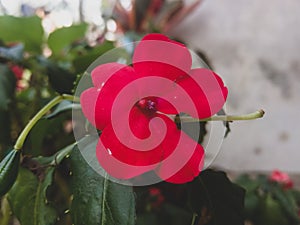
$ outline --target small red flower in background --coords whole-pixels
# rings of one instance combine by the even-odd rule
[[[184,112],[196,118],[205,118],[210,117],[219,111],[224,104],[227,97],[227,90],[220,77],[210,70],[202,68],[191,69],[192,63],[191,54],[183,44],[173,41],[161,34],[150,34],[145,36],[135,49],[132,66],[115,63],[108,63],[96,67],[91,74],[94,87],[85,90],[80,96],[83,113],[94,126],[102,132],[96,148],[96,155],[101,166],[112,176],[119,179],[129,179],[140,175],[152,170],[163,180],[173,183],[184,183],[193,180],[202,169],[204,161],[204,151],[201,145],[196,142],[183,132],[177,128],[175,123],[168,115],[174,115]]]
[[[280,184],[282,184],[285,189],[291,189],[293,186],[293,182],[287,173],[282,172],[278,170],[274,170],[270,176],[269,179],[274,182],[276,182]]]
[[[24,70],[23,68],[17,65],[11,64],[13,65],[9,65],[9,66],[11,70],[14,74],[16,78],[17,82],[16,80],[16,87],[18,91],[24,90],[25,86],[22,82],[22,81]]]
[[[23,68],[19,67],[21,66],[16,65],[12,65],[11,67],[10,65],[10,68],[15,75],[16,79],[18,80],[22,79],[23,75]]]
[[[165,200],[165,199],[160,189],[156,188],[157,187],[153,187],[149,189],[150,200],[150,204],[152,208],[156,208],[160,207]]]

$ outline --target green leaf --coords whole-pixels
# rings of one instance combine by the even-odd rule
[[[11,130],[10,123],[10,115],[8,111],[6,111],[0,110],[0,145],[0,154],[1,152],[1,146],[2,144],[5,149],[4,145],[9,146],[7,145],[11,144],[11,139],[10,134]],[[0,156],[1,158],[1,153]]]
[[[5,197],[1,199],[3,200],[1,201],[0,199],[0,225],[11,225],[12,223],[12,213],[10,208],[9,203],[6,197]]]
[[[177,128],[183,131],[189,136],[200,144],[202,143],[207,132],[206,126],[207,122],[192,122],[186,123],[176,122]],[[176,115],[176,119],[180,121],[180,116],[178,115]],[[196,132],[197,131],[199,132]]]
[[[230,132],[231,132],[230,125],[229,121],[224,121],[223,124],[224,125],[226,129],[225,133],[225,137],[227,137]],[[223,108],[216,114],[219,115],[226,115],[226,113],[224,109]]]
[[[278,202],[281,206],[283,211],[285,212],[287,216],[293,223],[298,224],[299,224],[300,220],[299,219],[298,210],[299,210],[296,202],[291,192],[287,190],[288,191],[285,191],[280,188],[274,188],[272,192],[273,192],[274,196],[275,199],[279,201]]]
[[[224,172],[215,171],[211,170],[206,170],[201,172],[200,176],[190,183],[188,187],[191,207],[194,212],[198,214],[200,220],[205,220],[205,217],[210,218],[211,216],[212,220],[209,224],[228,225],[244,225],[244,201],[245,193],[244,189],[231,182],[228,178]]]
[[[0,163],[0,197],[7,193],[7,191],[11,188],[15,181],[17,177],[19,165],[20,157],[20,151],[15,150],[11,150]]]
[[[132,187],[128,186],[124,186],[113,182],[95,172],[85,160],[77,146],[75,147],[71,155],[71,166],[73,177],[73,199],[71,207],[71,212],[72,220],[75,225],[84,225],[88,224],[99,225],[131,225],[135,224],[135,202]],[[85,148],[81,151],[87,152],[92,155],[95,155],[95,150],[96,142],[91,142],[91,138],[85,138],[84,143]]]
[[[157,216],[153,213],[146,213],[138,215],[136,225],[157,225],[159,224],[159,220]]]
[[[12,71],[6,65],[2,64],[0,64],[0,110],[8,110],[8,106],[11,101],[13,97],[16,84],[16,80],[14,75]]]
[[[14,46],[9,48],[4,47],[0,47],[0,59],[3,58],[7,60],[10,60],[16,62],[20,62],[23,58],[24,45],[22,44],[18,44]]]
[[[71,144],[58,151],[54,156],[54,158],[52,159],[52,163],[54,159],[55,164],[60,164],[63,160],[65,158],[70,155],[71,151],[74,149],[75,145],[75,143]]]
[[[175,205],[166,203],[162,207],[161,212],[163,216],[159,219],[161,220],[165,220],[163,224],[181,225],[184,224],[191,224],[192,220],[192,214],[181,208]]]
[[[52,184],[54,169],[54,167],[48,167],[44,172],[44,176],[37,177],[30,171],[26,169],[21,168],[16,182],[8,194],[8,199],[10,203],[12,210],[14,214],[18,219],[22,225],[53,225],[57,218],[57,214],[55,209],[50,204],[47,200],[46,193],[48,187]]]
[[[257,194],[256,192],[249,192],[247,191],[245,199],[245,215],[247,219],[252,219],[250,218],[256,217],[259,210],[260,198]]]
[[[279,203],[274,199],[270,193],[264,198],[262,199],[261,200],[260,206],[258,212],[253,218],[253,220],[254,224],[263,225],[275,225],[273,224],[280,225],[297,225],[295,224],[290,224],[287,218],[284,214],[283,210]]]
[[[210,60],[207,56],[203,51],[198,50],[195,52],[198,57],[202,60],[204,61],[202,63],[201,61],[199,66],[199,61],[200,60],[196,60],[197,63],[196,68],[202,67],[205,68],[212,70],[214,70],[213,66]],[[224,125],[226,129],[225,133],[225,137],[227,137],[231,130],[230,127],[230,123],[228,121],[224,121],[223,124]],[[217,114],[218,115],[227,115],[223,107]]]
[[[138,214],[136,224],[139,225],[190,225],[192,221],[192,213],[189,212],[182,208],[175,205],[169,203],[165,203],[155,212],[157,213],[151,212],[149,212]]]
[[[36,157],[40,155],[54,155],[57,150],[62,148],[67,145],[74,142],[74,136],[70,133],[65,133],[64,126],[65,120],[69,121],[70,115],[63,115],[52,120],[43,119],[39,120],[30,132],[29,136],[27,138],[27,143],[25,151],[27,155],[31,155],[32,157]]]
[[[247,193],[254,192],[259,188],[261,184],[258,180],[254,179],[252,179],[248,174],[244,174],[240,176],[235,180],[235,184],[236,183],[241,186],[247,190]]]
[[[48,165],[54,166],[59,165],[63,160],[64,159],[68,156],[69,156],[71,152],[76,144],[77,143],[73,143],[69,145],[56,152],[57,153],[49,157],[41,157],[43,156],[36,157],[31,159],[39,164],[43,166],[50,166]]]
[[[297,201],[295,202],[300,202],[300,191],[295,189],[293,189],[289,191],[291,196]]]
[[[49,81],[54,90],[61,94],[71,94],[74,84],[73,84],[76,79],[76,75],[72,73],[68,70],[60,66],[56,63],[51,61],[47,58],[39,57],[38,60],[39,63],[46,68],[46,72],[49,78]]]
[[[26,51],[41,52],[41,47],[42,45],[44,32],[41,24],[41,20],[38,16],[30,17],[22,17],[4,16],[0,16],[0,28],[1,26],[0,38],[7,43],[14,42],[20,42],[24,43]]]
[[[66,27],[55,30],[54,32],[50,34],[48,40],[48,44],[54,54],[58,54],[65,48],[71,46],[71,45],[74,41],[79,40],[83,38],[87,29],[87,24],[81,24],[79,25],[74,25],[70,27]]]
[[[64,112],[68,111],[69,110],[77,110],[81,109],[81,105],[76,103],[72,103],[71,101],[65,100],[60,103],[59,104],[51,114],[45,116],[46,119],[51,119],[59,115]]]
[[[98,57],[105,53],[114,48],[113,42],[112,42],[107,41],[102,44],[93,48],[85,54],[83,55],[78,56],[74,59],[73,64],[77,73],[83,73]],[[120,51],[120,55],[116,54],[118,56],[122,56],[124,55],[123,51],[122,54]]]

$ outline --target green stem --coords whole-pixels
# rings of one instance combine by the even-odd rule
[[[259,110],[257,111],[249,114],[241,115],[223,115],[213,116],[209,118],[199,119],[191,118],[193,117],[183,116],[177,117],[175,118],[175,122],[179,123],[182,122],[193,122],[212,121],[227,121],[231,122],[233,121],[248,120],[252,120],[256,119],[261,118],[264,116],[265,112],[263,110]]]
[[[21,150],[26,139],[29,133],[33,127],[49,110],[53,107],[59,103],[64,100],[68,100],[76,102],[80,101],[79,100],[79,98],[75,96],[64,94],[63,95],[57,96],[46,105],[30,120],[21,133],[18,138],[15,144],[14,149],[17,150]]]
[[[62,94],[62,96],[63,100],[67,100],[75,102],[80,102],[80,98],[79,97],[67,94]]]
[[[196,221],[197,216],[199,216],[195,213],[193,213],[192,221],[191,225],[194,225]]]

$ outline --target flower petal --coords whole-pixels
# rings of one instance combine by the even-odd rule
[[[189,182],[193,180],[197,176],[198,176],[203,167],[204,163],[204,150],[202,146],[189,137],[183,132],[177,131],[181,133],[182,137],[182,142],[179,142],[177,149],[179,153],[175,156],[175,152],[171,155],[175,157],[168,163],[164,162],[155,170],[159,177],[168,182],[173,183],[179,184]],[[182,160],[188,157],[189,159],[182,167]]]
[[[111,112],[113,104],[116,98],[123,88],[125,87],[133,81],[138,78],[132,67],[120,64],[114,63],[110,63],[96,67],[92,72],[92,79],[95,87],[88,89],[82,93],[80,98],[82,106],[82,110],[84,114],[91,123],[99,129],[103,130],[107,124],[111,123]],[[122,108],[125,108],[126,102],[119,102],[116,106],[116,110],[122,112]],[[133,92],[131,96],[128,96],[128,98],[133,97],[137,94],[137,89],[132,86],[131,91]]]
[[[171,103],[166,100],[162,98],[157,97],[156,100],[157,101],[157,105],[156,107],[159,112],[162,112],[166,114],[170,114],[175,115],[181,113],[176,110],[176,109]]]
[[[163,35],[159,34],[149,34],[144,37],[139,43],[136,48],[133,57],[133,66],[137,73],[141,76],[159,76],[167,78],[175,81],[177,77],[189,72],[191,67],[192,63],[191,55],[187,48],[182,44],[171,40],[167,37]]]
[[[207,106],[204,105],[200,106],[198,104],[198,111],[200,118],[209,117],[215,114],[221,110],[226,101],[228,93],[228,89],[224,85],[222,80],[217,74],[210,70],[203,68],[198,69],[193,69],[190,74],[191,78],[199,85],[204,95],[199,94],[202,92],[196,92],[197,94],[193,93],[194,98],[194,102],[201,104],[204,99],[208,102]],[[180,85],[186,90],[190,90],[191,81],[187,82]],[[201,108],[209,108],[210,113],[206,112],[201,113]]]
[[[111,151],[110,149],[105,146],[101,140],[100,138],[99,140],[96,147],[96,154],[98,161],[103,169],[110,175],[115,178],[120,179],[129,179],[138,176],[155,168],[155,165],[137,166],[128,164],[123,162],[112,156]],[[124,149],[119,149],[120,152]]]
[[[92,70],[91,75],[94,86],[98,88],[102,88],[107,81],[113,76],[119,73],[120,71],[122,74],[127,70],[129,70],[128,66],[123,64],[112,62],[113,63],[108,63],[100,65],[96,67]]]
[[[184,76],[177,80],[176,85],[173,85],[172,90],[165,93],[165,98],[172,99],[172,103],[181,106],[180,108],[181,112],[187,113],[193,117],[198,118],[206,118],[210,117],[218,112],[223,106],[226,100],[228,92],[227,88],[224,85],[221,78],[211,70],[200,68],[202,69],[193,69],[189,75]],[[184,95],[180,94],[180,88],[183,88],[186,93],[194,104],[189,103]],[[169,107],[161,107],[160,111],[164,113],[169,113]]]
[[[98,96],[99,93],[96,88],[93,87],[86,90],[80,95],[80,101],[82,109],[82,111],[84,115],[93,126],[96,126],[96,124],[95,120],[97,115],[100,115],[96,107],[96,103]],[[103,126],[98,126],[101,127]]]
[[[166,116],[157,114],[156,117],[161,119],[165,124],[165,128],[162,127],[158,120],[151,118],[144,114],[135,106],[130,115],[129,122],[131,132],[124,132],[124,124],[120,122],[116,124],[116,128],[109,124],[103,131],[100,138],[106,148],[110,149],[112,156],[123,162],[131,165],[140,166],[154,164],[159,162],[168,156],[164,148],[169,145],[168,149],[175,149],[177,142],[172,140],[178,140],[178,137],[174,136],[173,130],[177,129],[174,122]],[[117,129],[122,132],[118,134]]]

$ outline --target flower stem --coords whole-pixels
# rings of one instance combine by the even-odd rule
[[[64,100],[71,100],[69,101],[79,102],[79,98],[78,97],[66,94],[65,94],[58,96],[53,99],[47,104],[30,120],[21,133],[18,138],[15,144],[14,149],[17,150],[21,150],[26,139],[29,133],[33,127],[49,110],[53,107],[59,103]]]
[[[80,102],[80,98],[79,97],[67,94],[63,94],[61,95],[63,99],[63,100],[67,100],[75,102]]]
[[[196,119],[191,117],[185,116],[176,117],[174,121],[178,123],[183,122],[193,122],[212,121],[229,121],[227,122],[246,120],[252,120],[256,119],[261,118],[264,116],[265,112],[263,110],[259,110],[257,111],[249,114],[241,115],[223,115],[213,116],[209,118],[200,119]]]
[[[195,213],[193,213],[192,221],[191,225],[194,225],[196,221],[196,217],[199,216]]]

